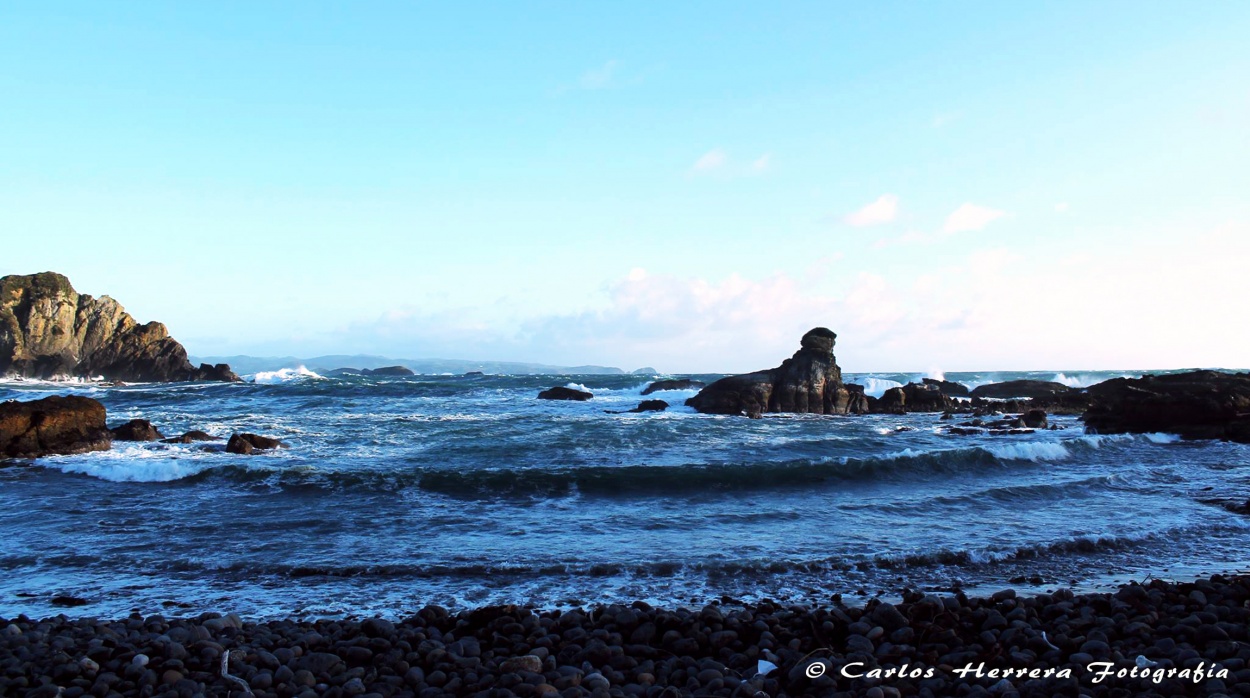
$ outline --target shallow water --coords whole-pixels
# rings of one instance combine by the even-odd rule
[[[738,599],[827,600],[830,594],[895,594],[905,587],[936,590],[1040,578],[1040,588],[1094,584],[1097,580],[1240,569],[1250,563],[1250,520],[1199,499],[1250,499],[1250,446],[1212,442],[1180,442],[1166,435],[1088,436],[1074,417],[1053,417],[1061,429],[1014,436],[952,436],[941,433],[937,416],[769,416],[762,420],[700,415],[680,405],[694,390],[655,393],[675,406],[663,414],[606,414],[635,406],[649,378],[634,376],[437,376],[331,379],[287,371],[259,376],[260,383],[106,386],[25,382],[0,384],[0,399],[28,399],[69,392],[94,396],[108,407],[111,425],[142,416],[170,435],[197,428],[221,436],[245,430],[282,437],[292,448],[251,457],[225,454],[221,445],[116,444],[111,452],[52,458],[0,468],[0,616],[230,610],[254,616],[400,615],[432,602],[455,607],[505,601],[550,606],[638,599],[666,605],[697,603],[727,595]],[[537,401],[537,391],[558,384],[584,385],[597,396],[586,403]],[[1023,377],[1053,378],[1054,374],[948,374],[969,384]],[[853,376],[875,393],[914,375]],[[49,603],[57,593],[82,597],[89,605],[64,610]],[[1117,373],[1064,374],[1065,383],[1089,384]]]

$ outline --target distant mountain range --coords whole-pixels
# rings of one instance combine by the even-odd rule
[[[238,374],[249,374],[303,366],[317,373],[323,373],[340,368],[375,369],[390,366],[404,366],[419,374],[460,374],[472,371],[478,371],[489,374],[536,375],[548,374],[563,375],[591,374],[596,375],[612,374],[618,375],[627,373],[620,368],[590,365],[576,366],[559,366],[534,363],[443,359],[398,359],[372,355],[327,355],[308,358],[287,357],[258,357],[238,355],[234,356],[193,357],[194,361],[213,364],[226,363]],[[659,373],[648,366],[632,373],[652,375]]]

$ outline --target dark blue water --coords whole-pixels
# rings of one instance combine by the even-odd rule
[[[93,385],[0,383],[0,400],[73,392],[98,398],[108,407],[111,423],[146,417],[169,436],[197,428],[221,436],[248,431],[282,437],[292,448],[256,456],[227,455],[220,446],[117,443],[112,451],[0,467],[0,616],[57,614],[51,597],[69,593],[90,603],[64,612],[82,615],[229,610],[256,616],[398,615],[431,603],[462,606],[504,601],[549,606],[640,599],[673,606],[719,598],[825,601],[833,593],[897,594],[903,587],[1020,586],[1095,585],[1109,580],[1244,569],[1250,562],[1249,519],[1200,500],[1250,498],[1250,446],[1178,441],[1170,436],[1088,436],[1074,417],[1051,418],[1061,429],[1014,436],[953,436],[942,433],[937,416],[770,416],[761,420],[699,415],[681,406],[660,414],[606,414],[636,405],[647,379],[634,376],[323,378],[286,374],[260,376],[260,384]],[[581,383],[597,396],[586,404],[537,401],[540,388]],[[1028,374],[949,374],[972,384]],[[907,375],[858,377],[876,392]],[[652,395],[678,406],[693,390]],[[1085,385],[1117,373],[1061,377]]]

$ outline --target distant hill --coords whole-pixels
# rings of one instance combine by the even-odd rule
[[[586,375],[625,374],[621,368],[589,365],[579,366],[561,366],[516,362],[455,360],[451,359],[398,359],[372,355],[328,355],[306,358],[290,357],[256,357],[240,355],[227,357],[198,357],[194,360],[210,363],[229,363],[234,370],[241,374],[252,374],[263,371],[271,371],[302,366],[320,373],[340,368],[373,369],[392,366],[404,366],[419,374],[460,374],[475,371],[491,374],[534,375],[554,374],[561,375]]]

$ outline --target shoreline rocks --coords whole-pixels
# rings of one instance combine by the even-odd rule
[[[226,446],[226,452],[234,454],[251,455],[257,451],[272,450],[289,446],[278,439],[250,433],[236,433],[231,435]]]
[[[698,695],[725,696],[951,696],[1170,696],[1250,694],[1250,576],[1215,576],[1190,582],[1129,583],[1112,593],[1075,594],[1065,589],[1026,597],[1009,588],[982,597],[905,592],[897,604],[876,599],[848,607],[837,594],[820,606],[715,603],[699,608],[655,608],[644,602],[544,611],[510,604],[454,611],[428,605],[400,622],[380,618],[249,622],[233,614],[206,613],[186,619],[137,615],[111,621],[92,618],[0,619],[0,694],[22,696],[240,695],[240,685],[223,675],[222,665],[258,698],[307,695],[396,697],[437,695],[647,697]],[[1107,662],[1114,673],[1097,681],[1098,662]],[[1003,673],[1036,670],[1038,674],[1003,678]],[[1127,676],[1132,669],[1151,671],[1143,676]]]
[[[677,390],[700,389],[706,386],[704,382],[691,379],[666,379],[654,381],[641,391],[641,396],[646,396],[658,391]]]
[[[756,418],[765,413],[847,414],[866,405],[865,401],[852,401],[850,392],[844,384],[833,351],[836,341],[836,334],[824,327],[812,329],[802,337],[800,350],[776,368],[752,373],[729,376],[713,382],[684,403],[702,413],[745,416]]]
[[[1187,439],[1221,439],[1250,444],[1250,373],[1231,373],[1204,370],[1175,374],[1147,375],[1137,379],[1123,378],[1113,379],[1088,388],[1092,401],[1084,416],[1087,429],[1095,433],[1147,433],[1158,432],[1175,433]]]
[[[1047,398],[1079,391],[1061,383],[1048,381],[1022,379],[982,385],[969,391],[970,397],[977,398],[1010,399],[1039,398]]]
[[[104,406],[94,399],[78,396],[55,396],[31,401],[7,401],[0,404],[0,455],[15,458],[36,458],[48,455],[64,455],[107,450],[111,447],[113,435],[106,426],[106,412]]]
[[[137,442],[158,441],[165,439],[164,435],[152,425],[150,421],[143,419],[134,419],[126,423],[111,429],[113,440],[118,441],[133,441]]]
[[[162,382],[207,380],[235,382],[240,380],[226,364],[192,366],[184,347],[170,336],[165,325],[155,321],[140,325],[113,299],[107,296],[98,298],[76,292],[66,277],[52,272],[23,276],[13,275],[0,278],[0,375],[45,379],[67,376],[90,377],[101,376],[107,380]]]

